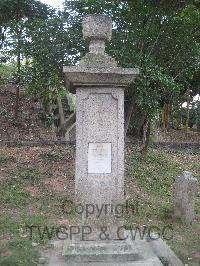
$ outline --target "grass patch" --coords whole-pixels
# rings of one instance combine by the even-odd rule
[[[38,247],[33,247],[33,243],[35,243],[39,246],[46,244],[48,240],[48,237],[44,235],[43,240],[40,234],[36,231],[33,232],[32,239],[30,236],[30,232],[26,227],[33,225],[38,226],[43,234],[42,229],[45,223],[48,227],[49,222],[47,218],[43,216],[39,215],[33,216],[28,216],[22,212],[17,220],[11,215],[5,214],[1,215],[0,220],[0,235],[1,239],[0,252],[0,265],[5,266],[5,265],[14,266],[28,266],[26,265],[34,266],[38,265],[38,260],[39,256]]]
[[[0,201],[2,206],[10,208],[14,207],[15,208],[22,208],[29,203],[30,196],[28,192],[25,192],[22,186],[22,185],[16,183],[15,185],[11,182],[5,182],[0,188]]]
[[[44,249],[49,240],[53,239],[57,239],[56,231],[60,224],[73,217],[73,215],[70,216],[63,213],[62,204],[63,200],[66,196],[66,192],[58,193],[51,188],[51,186],[46,185],[44,181],[47,177],[46,170],[46,165],[55,162],[58,164],[66,163],[65,148],[62,153],[53,150],[52,155],[48,148],[44,156],[38,156],[34,162],[31,159],[24,164],[23,155],[26,159],[30,155],[29,151],[22,153],[22,155],[17,161],[14,156],[6,155],[0,155],[0,164],[7,167],[2,167],[5,173],[5,177],[0,188],[0,197],[2,214],[0,218],[0,265],[4,266],[7,265],[17,266],[38,265],[39,250]],[[52,173],[50,178],[55,178],[55,174]],[[19,162],[21,158],[23,161]],[[32,227],[32,233],[30,230]]]
[[[8,155],[0,154],[0,166],[2,166],[8,163],[15,162],[16,160],[17,159],[13,156]]]
[[[19,230],[19,225],[16,221],[16,220],[11,214],[5,213],[6,214],[1,214],[0,219],[0,228],[1,236],[7,234],[11,235],[13,234],[17,234]]]
[[[5,266],[28,266],[26,265],[32,266],[36,266],[38,265],[38,261],[39,255],[38,251],[32,247],[32,245],[30,241],[26,240],[15,239],[15,240],[10,241],[8,246],[4,247],[4,250],[2,250],[2,255],[0,259],[0,265]],[[8,256],[5,256],[6,253],[11,255]]]
[[[175,179],[176,174],[180,172],[179,165],[173,162],[164,153],[150,152],[145,157],[139,153],[135,154],[134,156],[130,156],[128,164],[129,165],[128,178],[136,180],[137,183],[144,188],[145,191],[158,196],[162,196],[164,192],[164,194],[170,196],[169,191],[171,190],[171,186]]]
[[[17,183],[15,182],[22,184],[38,185],[40,183],[41,175],[41,174],[38,168],[31,166],[27,167],[21,166],[23,165],[18,165],[17,169],[12,172],[11,175],[14,179],[14,183]]]
[[[196,221],[190,226],[183,225],[178,223],[173,225],[174,227],[174,233],[175,231],[174,237],[169,243],[172,248],[179,258],[181,258],[184,263],[190,265],[200,265],[200,255],[199,251],[200,241],[198,232],[200,232],[200,226],[199,222]]]
[[[56,162],[58,166],[63,164],[66,157],[64,152],[66,148],[62,150],[60,147],[59,151],[53,150],[52,154],[49,149],[40,156],[38,165],[39,169],[35,166],[37,161],[30,161],[27,166],[17,162],[15,169],[11,168],[8,172],[11,177],[4,180],[0,191],[0,198],[4,212],[0,219],[1,240],[9,236],[11,238],[6,241],[0,241],[1,246],[0,249],[1,254],[0,265],[18,265],[22,266],[31,265],[37,265],[38,254],[37,251],[44,247],[44,246],[50,238],[56,238],[55,229],[62,223],[76,224],[76,213],[66,214],[64,210],[69,210],[68,199],[74,202],[72,193],[70,189],[61,193],[53,190],[49,186],[44,184],[42,180],[47,177],[45,172],[41,169],[51,162]],[[183,170],[193,171],[194,176],[198,176],[199,166],[198,155],[182,153],[169,153],[151,149],[145,158],[131,146],[126,157],[127,166],[126,189],[127,196],[133,205],[138,204],[138,212],[127,216],[126,225],[128,229],[134,228],[139,225],[156,226],[162,229],[165,225],[171,225],[174,230],[174,234],[173,239],[168,242],[172,248],[185,264],[194,265],[199,265],[197,256],[199,251],[199,242],[197,233],[200,229],[197,221],[190,226],[184,225],[172,219],[173,209],[173,186],[176,176],[181,174]],[[12,157],[3,155],[8,159],[2,159],[3,166],[7,163],[16,161]],[[196,213],[200,213],[200,192],[197,197]],[[30,239],[30,231],[27,226],[34,226],[32,239]],[[63,168],[59,172],[64,175],[67,170]],[[38,247],[33,247],[31,243],[37,243]],[[69,172],[68,178],[68,182],[72,176]],[[50,178],[56,177],[52,172]]]
[[[175,178],[184,171],[191,171],[198,178],[199,164],[198,154],[175,153],[171,153],[150,149],[149,153],[145,156],[142,155],[132,147],[127,155],[127,167],[126,184],[129,197],[131,201],[138,200],[138,211],[136,214],[127,216],[126,227],[129,229],[144,225],[149,226],[157,226],[162,229],[165,226],[170,225],[173,229],[173,238],[167,242],[183,262],[190,265],[200,265],[199,252],[200,241],[197,232],[200,232],[200,226],[198,219],[190,226],[185,225],[173,220],[173,190]],[[199,215],[200,211],[200,193],[198,193],[196,203],[196,214]],[[136,186],[138,188],[138,192],[134,193],[131,190],[132,186]]]

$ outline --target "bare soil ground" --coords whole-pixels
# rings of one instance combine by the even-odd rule
[[[154,135],[153,140],[153,141],[168,142],[199,142],[200,140],[200,132],[198,132],[192,129],[188,129],[188,132],[186,132],[186,129],[181,129],[177,130],[170,128],[168,132],[166,133],[165,133],[160,129],[158,129],[154,130],[153,135]]]
[[[16,88],[11,84],[6,85],[0,85],[0,141],[5,140],[31,140],[50,139],[54,139],[55,135],[49,126],[44,124],[44,123],[39,117],[39,103],[35,102],[27,97],[28,96],[23,94],[25,93],[21,93],[19,105],[19,115],[17,121],[14,117],[15,99],[16,98],[15,93]]]

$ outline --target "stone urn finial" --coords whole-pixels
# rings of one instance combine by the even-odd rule
[[[105,42],[109,42],[111,40],[112,34],[112,18],[105,15],[88,15],[84,17],[82,22],[83,32],[84,39],[88,42],[89,42],[89,52],[93,54],[99,54],[104,55],[105,49]]]

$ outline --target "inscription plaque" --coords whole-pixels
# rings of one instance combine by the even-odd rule
[[[111,143],[89,143],[88,154],[88,173],[91,174],[102,174],[111,173]]]

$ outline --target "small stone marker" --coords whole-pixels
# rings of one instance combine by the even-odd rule
[[[195,201],[197,189],[197,179],[192,176],[192,173],[188,172],[189,171],[184,171],[182,175],[177,177],[175,184],[175,199],[174,204],[175,202],[174,211],[174,216],[175,218],[179,218],[184,222],[189,223],[193,221],[195,216],[194,208],[195,206]]]

